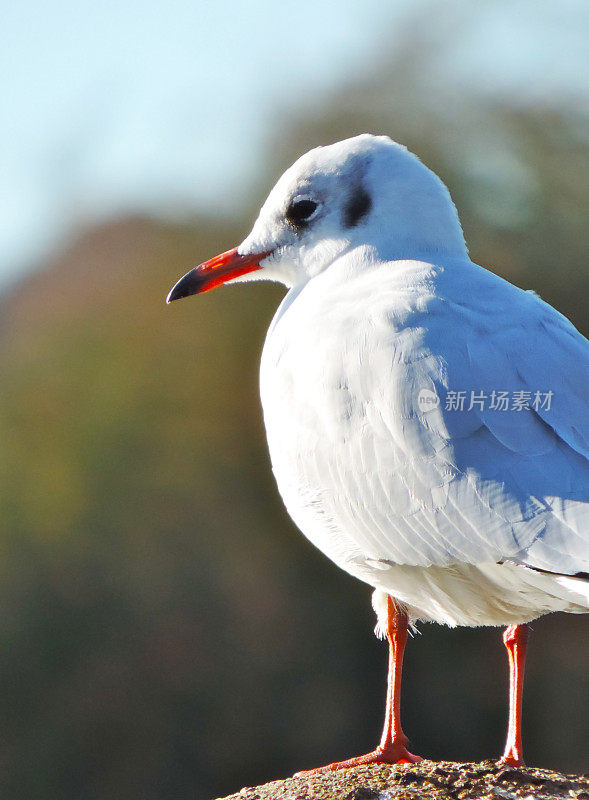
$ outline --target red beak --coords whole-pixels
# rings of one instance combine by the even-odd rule
[[[167,303],[195,294],[207,291],[229,280],[256,270],[260,268],[259,262],[270,255],[271,251],[246,255],[240,255],[236,247],[207,261],[192,269],[178,281],[167,296]]]

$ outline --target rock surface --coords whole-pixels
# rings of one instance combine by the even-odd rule
[[[488,761],[477,763],[464,763],[423,761],[418,764],[394,766],[379,764],[275,781],[258,787],[246,787],[237,793],[219,800],[447,800],[480,800],[529,800],[560,800],[565,797],[574,800],[589,800],[589,776],[566,775],[539,768],[514,768]]]

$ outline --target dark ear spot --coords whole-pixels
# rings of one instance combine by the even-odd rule
[[[372,206],[372,202],[369,194],[361,184],[357,184],[352,189],[343,210],[343,223],[344,227],[349,228],[356,226],[364,216],[368,214]]]

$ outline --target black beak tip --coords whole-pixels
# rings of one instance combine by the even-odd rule
[[[196,269],[193,269],[177,281],[166,297],[166,304],[169,304],[175,301],[192,295],[198,292],[202,284],[202,280],[198,274]]]

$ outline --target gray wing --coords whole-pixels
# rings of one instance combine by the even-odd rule
[[[486,547],[472,546],[482,534],[498,560],[510,560],[547,571],[568,574],[589,571],[589,342],[563,317],[532,294],[526,294],[502,282],[493,283],[493,291],[480,311],[472,304],[462,305],[447,301],[432,305],[423,344],[434,353],[434,370],[428,375],[440,400],[439,413],[425,412],[420,407],[405,428],[412,431],[413,453],[441,453],[433,461],[444,463],[451,476],[436,514],[438,532],[446,546],[460,541],[450,524],[459,519],[464,531],[470,530],[472,539],[462,546],[463,558],[472,562],[474,553]],[[413,393],[425,376],[418,360],[408,362]],[[457,410],[461,390],[465,394],[463,411]]]

